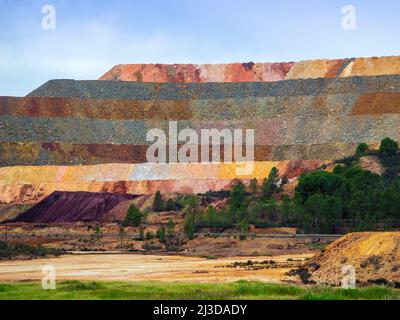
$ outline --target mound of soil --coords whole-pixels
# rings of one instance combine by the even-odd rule
[[[130,206],[134,205],[142,211],[143,211],[142,206],[143,208],[144,204],[149,197],[150,196],[144,195],[143,195],[131,200],[129,200],[121,202],[116,206],[103,215],[100,219],[100,222],[105,223],[109,223],[123,221]]]
[[[100,221],[103,216],[122,202],[134,199],[138,196],[127,194],[96,193],[84,192],[54,192],[43,200],[14,219],[6,222],[49,223],[67,223],[83,221],[88,222]]]
[[[308,280],[321,284],[340,285],[343,278],[343,267],[348,266],[354,267],[356,272],[356,281],[361,284],[387,284],[396,286],[400,286],[400,232],[364,232],[349,234],[336,241],[331,244],[318,256],[309,261],[305,267],[310,276]]]

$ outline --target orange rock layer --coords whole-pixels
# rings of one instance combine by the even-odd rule
[[[143,82],[156,82],[160,83],[171,82],[193,82],[197,83],[206,82],[270,82],[282,80],[297,79],[320,78],[329,78],[359,76],[371,76],[400,74],[400,56],[390,56],[388,57],[356,58],[348,59],[322,60],[312,60],[297,62],[275,63],[254,63],[208,64],[174,64],[170,65],[164,64],[124,64],[115,66],[101,77],[100,80],[126,81]]]
[[[55,191],[80,191],[139,194],[153,194],[159,191],[166,193],[202,193],[211,190],[219,190],[228,188],[233,180],[237,178],[236,169],[242,165],[236,163],[226,164],[109,164],[86,166],[20,166],[0,168],[0,204],[23,203],[36,203]],[[268,175],[274,166],[280,170],[280,174],[290,179],[298,176],[303,172],[309,172],[329,163],[325,161],[282,161],[278,162],[255,162],[253,172],[241,178],[247,182],[253,178],[257,178],[260,182]]]
[[[142,89],[129,94],[130,99],[110,98],[99,99],[99,80],[94,85],[97,89],[95,97],[53,97],[0,98],[0,169],[0,204],[37,202],[55,191],[80,191],[152,194],[159,190],[165,193],[195,193],[227,188],[236,176],[235,171],[236,165],[225,164],[217,165],[204,164],[194,165],[179,164],[161,165],[144,164],[145,143],[141,134],[146,129],[165,126],[168,120],[177,120],[194,128],[231,126],[245,128],[251,125],[256,129],[255,168],[253,174],[241,178],[246,181],[252,178],[264,179],[273,166],[279,167],[281,175],[293,178],[327,164],[331,160],[351,154],[359,142],[377,143],[383,136],[399,137],[400,90],[392,85],[400,82],[395,79],[379,79],[368,81],[375,84],[374,90],[363,90],[360,79],[347,77],[393,75],[400,75],[400,56],[389,57],[323,60],[281,63],[241,63],[210,65],[179,64],[173,65],[150,64],[118,65],[104,75],[101,80],[170,83],[183,82],[271,82],[283,80],[334,78],[333,82],[349,82],[343,86],[333,83],[322,90],[316,80],[310,80],[315,87],[308,85],[306,80],[286,82],[280,90],[283,94],[268,94],[279,86],[272,83],[270,89],[261,88],[254,97],[249,97],[250,84],[232,94],[227,87],[225,94],[231,94],[230,98],[182,98],[187,86],[178,84],[178,88],[164,89],[167,94],[176,92],[161,99],[157,84],[154,92],[147,88],[152,99],[140,99]],[[292,92],[297,85],[296,94]]]

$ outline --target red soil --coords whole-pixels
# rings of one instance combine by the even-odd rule
[[[9,222],[53,223],[63,223],[85,221],[99,221],[102,217],[104,215],[115,207],[120,203],[129,200],[133,199],[137,196],[126,194],[94,193],[85,192],[54,192],[36,205]]]

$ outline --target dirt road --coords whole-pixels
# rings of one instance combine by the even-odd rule
[[[284,267],[256,270],[247,270],[243,268],[226,268],[234,262],[273,260],[278,263],[294,260],[303,260],[312,256],[312,254],[302,254],[268,257],[238,257],[214,259],[208,259],[192,257],[121,254],[86,254],[84,255],[67,255],[55,258],[19,261],[8,261],[0,262],[0,282],[33,281],[42,279],[41,269],[45,265],[51,265],[55,267],[57,280],[100,280],[119,281],[123,280],[136,281],[167,281],[210,282],[223,282],[236,281],[241,279],[271,282],[278,282],[289,279],[284,275],[290,268]]]

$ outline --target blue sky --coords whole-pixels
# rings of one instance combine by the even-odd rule
[[[278,0],[104,0],[0,0],[0,95],[23,96],[49,79],[61,78],[78,79],[96,79],[113,66],[120,63],[209,63],[287,61],[295,61],[309,59],[393,55],[400,55],[400,1],[396,0]],[[44,30],[41,25],[42,16],[42,5],[54,5],[56,9],[56,30]],[[342,29],[342,7],[349,4],[356,8],[357,26],[355,30]]]

